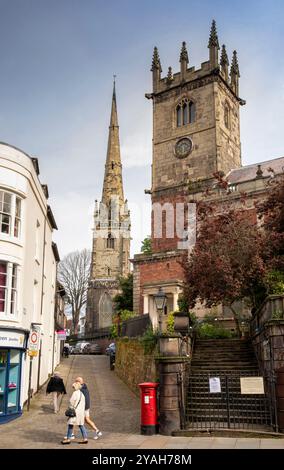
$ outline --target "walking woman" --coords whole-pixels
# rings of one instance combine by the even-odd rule
[[[63,380],[60,376],[59,372],[54,372],[54,374],[49,381],[47,386],[46,393],[47,394],[51,393],[53,398],[54,409],[54,413],[58,413],[59,409],[58,399],[61,394],[66,394],[66,390],[64,385]]]
[[[81,444],[87,444],[88,442],[87,433],[84,425],[85,415],[85,398],[81,390],[81,384],[76,381],[72,386],[73,390],[74,390],[69,403],[70,407],[74,408],[76,413],[76,417],[71,417],[68,419],[68,423],[67,436],[60,442],[63,444],[71,444],[71,438],[73,431],[74,425],[78,425],[80,429],[82,436],[82,440],[78,442]]]

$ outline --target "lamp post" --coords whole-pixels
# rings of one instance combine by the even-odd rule
[[[167,303],[167,297],[161,287],[159,287],[159,289],[157,293],[153,295],[157,311],[158,311],[159,329],[160,334],[162,331],[162,313]]]

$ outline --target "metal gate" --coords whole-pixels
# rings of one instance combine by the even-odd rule
[[[240,381],[241,377],[245,377],[258,376],[253,374],[244,374],[238,371],[234,371],[227,373],[206,373],[201,374],[195,373],[189,377],[189,384],[186,407],[186,427],[198,429],[240,429],[271,430],[278,431],[275,386],[275,378],[271,373],[264,378],[264,386],[265,394],[241,394],[241,390]],[[210,392],[210,378],[218,377],[220,381],[220,391],[214,393]]]

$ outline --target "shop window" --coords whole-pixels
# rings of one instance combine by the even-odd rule
[[[1,190],[0,191],[0,233],[18,238],[20,237],[21,221],[21,199],[14,194]]]
[[[5,318],[17,315],[17,294],[18,272],[18,265],[4,261],[0,261],[0,315]]]
[[[21,369],[21,360],[22,352],[18,349],[1,349],[0,352],[0,418],[7,419],[7,416],[20,412],[20,391]]]

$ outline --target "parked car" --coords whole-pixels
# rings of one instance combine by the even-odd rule
[[[101,354],[102,352],[101,346],[99,344],[95,343],[89,343],[84,347],[83,352],[85,354]]]
[[[77,342],[73,351],[73,354],[83,354],[83,353],[85,346],[89,345],[91,343],[83,342],[78,342],[78,344]]]
[[[110,353],[115,353],[116,346],[115,343],[110,343],[108,347],[106,348],[105,353],[108,355],[112,354]]]

